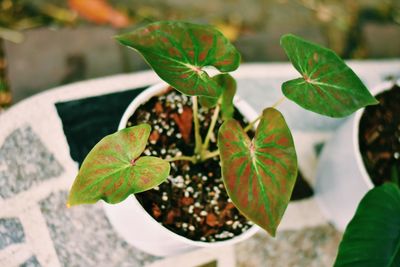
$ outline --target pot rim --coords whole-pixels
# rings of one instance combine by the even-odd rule
[[[367,185],[370,190],[375,187],[367,171],[363,161],[359,147],[359,126],[361,118],[364,113],[365,107],[356,112],[353,123],[353,149],[355,152],[355,156],[358,167],[361,173],[363,179]],[[376,96],[376,95],[385,91],[389,90],[396,84],[400,86],[400,79],[395,81],[386,81],[379,84],[372,88],[371,91],[372,95]]]
[[[227,240],[211,242],[199,241],[195,241],[175,233],[158,222],[146,211],[133,194],[124,201],[129,201],[133,204],[139,205],[144,216],[148,218],[150,223],[155,227],[164,229],[170,236],[172,238],[176,240],[192,246],[202,247],[206,247],[208,248],[234,244],[247,239],[259,231],[260,227],[254,224],[247,230],[239,235]],[[124,129],[129,119],[139,106],[146,102],[154,96],[164,94],[170,87],[170,85],[164,82],[160,82],[149,87],[139,94],[130,104],[125,111],[119,123],[118,130]],[[254,120],[258,115],[246,102],[236,95],[234,98],[234,104],[242,114],[245,117],[250,121]]]

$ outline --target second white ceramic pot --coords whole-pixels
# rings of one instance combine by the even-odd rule
[[[180,253],[202,247],[210,248],[227,245],[231,245],[244,240],[255,234],[260,228],[254,225],[244,233],[229,240],[211,243],[198,241],[194,241],[176,234],[163,226],[147,213],[135,197],[136,196],[132,195],[124,201],[116,205],[111,205],[104,202],[104,207],[106,214],[115,230],[130,244],[150,254],[158,256],[166,256]],[[168,89],[169,86],[165,83],[160,83],[149,88],[136,97],[124,113],[119,125],[119,129],[125,128],[128,120],[139,106],[148,101],[151,97],[164,94]],[[235,97],[234,104],[241,114],[250,121],[254,120],[258,114],[244,101],[238,97]]]
[[[344,231],[347,225],[353,216],[360,201],[365,194],[374,186],[365,168],[359,148],[359,122],[364,110],[362,108],[346,121],[324,147],[317,168],[317,177],[315,191],[315,197],[321,208],[327,217],[335,226],[339,230]],[[393,82],[384,82],[370,91],[374,95],[389,89],[393,87]]]

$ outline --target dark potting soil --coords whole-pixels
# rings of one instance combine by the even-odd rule
[[[400,185],[399,181],[400,177],[400,86],[394,86],[389,90],[385,91],[377,95],[376,97],[380,104],[366,107],[365,111],[361,118],[359,128],[359,145],[364,164],[372,180],[375,185],[380,185],[385,182],[390,181],[396,182]]]
[[[193,240],[212,242],[229,239],[242,233],[251,227],[252,223],[239,213],[230,200],[226,192],[222,179],[218,156],[200,163],[194,164],[189,161],[174,161],[170,163],[171,171],[167,180],[156,188],[136,195],[137,199],[148,213],[155,219],[173,232]],[[192,106],[191,98],[171,89],[168,93],[151,99],[143,105],[138,108],[128,122],[128,126],[136,125],[142,123],[149,123],[153,128],[144,154],[166,158],[184,155],[189,156],[193,155],[194,147],[194,132]],[[202,138],[206,135],[214,109],[208,109],[200,106],[199,111],[200,130]],[[210,142],[210,151],[217,150],[217,131],[223,121],[219,118]],[[301,195],[309,194],[308,185],[300,182],[295,190]],[[244,126],[248,124],[247,120],[235,109],[234,117]],[[295,194],[291,199],[300,199]],[[250,138],[255,133],[250,133]]]

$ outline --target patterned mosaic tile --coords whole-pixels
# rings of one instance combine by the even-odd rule
[[[277,236],[273,238],[262,232],[259,233],[252,238],[236,245],[235,247],[237,263],[237,267],[279,266],[313,267],[328,266],[332,266],[337,252],[337,248],[341,238],[341,234],[330,225],[326,225],[295,231],[286,231],[278,232]]]
[[[16,218],[0,218],[0,250],[12,244],[21,243],[25,242],[25,236],[23,228],[21,222]]]
[[[43,144],[39,138],[28,125],[27,127],[18,129],[11,133],[0,147],[0,197],[5,198],[9,198],[23,191],[25,191],[44,180],[59,176],[63,172],[63,168]]]
[[[20,267],[41,267],[41,266],[36,257],[33,256],[29,258],[29,259],[19,266]]]
[[[55,249],[58,256],[59,260],[63,266],[94,266],[99,267],[104,266],[111,267],[143,266],[158,259],[131,246],[121,239],[115,232],[105,216],[101,204],[86,206],[80,206],[67,209],[65,205],[67,197],[67,192],[54,193],[40,203],[41,209],[47,223],[51,237],[53,240]]]

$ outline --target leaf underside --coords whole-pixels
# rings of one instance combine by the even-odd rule
[[[235,80],[231,75],[227,74],[222,74],[218,76],[218,85],[219,83],[223,89],[224,87],[223,93],[222,91],[221,111],[223,119],[226,120],[233,117],[234,111],[233,100],[236,93],[237,87],[236,81]]]
[[[103,138],[89,153],[85,159],[74,182],[68,198],[68,205],[88,204],[96,202],[101,199],[112,204],[117,203],[122,201],[131,194],[141,192],[149,189],[163,182],[169,174],[170,168],[169,163],[161,159],[154,157],[139,157],[145,148],[151,129],[147,123],[124,129]]]
[[[218,138],[223,180],[229,196],[234,204],[244,215],[274,236],[280,221],[289,202],[297,174],[297,159],[293,139],[284,119],[280,112],[272,108],[268,108],[264,110],[254,138],[250,139],[236,120],[232,119],[227,120],[220,128]]]
[[[116,37],[119,42],[140,52],[149,64],[160,77],[162,79],[181,92],[188,95],[192,95],[212,97],[220,97],[221,90],[216,82],[210,78],[208,74],[202,68],[206,66],[213,66],[221,72],[229,72],[238,68],[240,61],[240,54],[232,44],[217,30],[211,26],[193,24],[184,22],[172,21],[163,21],[150,24],[126,34]]]
[[[304,40],[294,35],[288,34],[281,37],[281,45],[284,49],[289,59],[303,77],[283,83],[282,90],[285,96],[304,108],[320,114],[332,117],[343,117],[349,115],[361,107],[378,103],[358,77],[334,51]]]
[[[361,201],[353,218],[348,225],[346,229],[342,240],[340,244],[336,261],[334,267],[393,267],[400,266],[400,190],[396,184],[388,183],[381,186],[376,187],[368,192]]]
[[[226,73],[223,74],[219,74],[211,78],[219,85],[222,90],[222,95],[218,98],[205,97],[203,96],[199,97],[199,101],[202,106],[209,108],[216,106],[219,100],[221,104],[221,111],[223,119],[225,120],[233,117],[234,109],[233,100],[237,90],[237,85],[235,79],[230,75]]]

